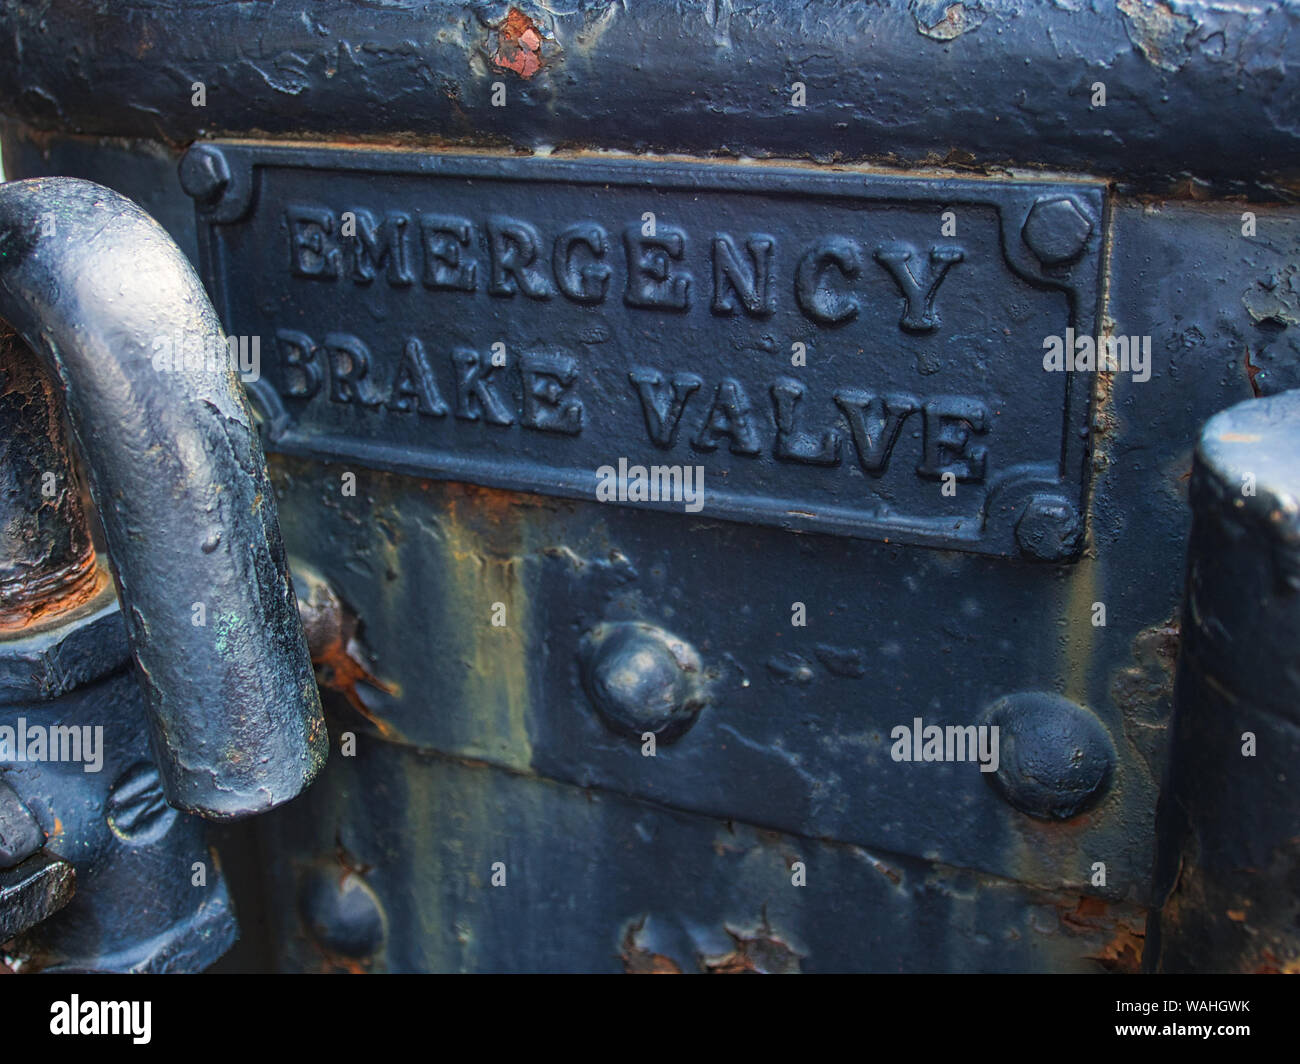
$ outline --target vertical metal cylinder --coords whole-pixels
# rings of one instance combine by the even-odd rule
[[[1190,487],[1193,515],[1168,770],[1159,806],[1156,887],[1165,904],[1150,919],[1145,964],[1152,971],[1300,971],[1300,648],[1300,390],[1243,403],[1211,418],[1200,437]]]

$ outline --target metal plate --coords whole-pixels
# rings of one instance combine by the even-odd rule
[[[1017,553],[1015,524],[1035,495],[1081,514],[1086,486],[1089,382],[1042,369],[1046,337],[1096,334],[1104,226],[1102,189],[1094,184],[898,177],[797,167],[481,157],[203,143],[186,156],[181,177],[198,202],[203,273],[229,332],[260,345],[262,377],[255,390],[270,416],[269,449],[497,487],[592,499],[620,473],[617,501],[717,518],[1006,555]],[[702,479],[703,490],[645,499],[636,467]]]

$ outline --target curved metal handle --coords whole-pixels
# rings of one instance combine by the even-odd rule
[[[261,450],[239,380],[228,362],[216,370],[197,359],[157,359],[158,350],[225,350],[222,327],[192,267],[164,230],[137,205],[107,188],[80,179],[52,178],[0,184],[0,314],[44,360],[64,391],[69,422],[102,523],[135,661],[149,708],[151,738],[170,803],[179,808],[218,819],[266,811],[300,793],[326,759],[327,737]]]

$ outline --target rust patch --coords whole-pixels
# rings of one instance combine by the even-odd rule
[[[376,727],[385,738],[393,738],[396,734],[395,729],[368,709],[357,692],[356,685],[362,681],[382,692],[392,695],[396,693],[396,688],[375,677],[358,658],[359,649],[354,640],[344,641],[340,639],[330,643],[311,659],[315,667],[318,684],[343,696],[350,706]]]
[[[532,19],[517,8],[511,8],[504,22],[497,32],[496,45],[491,62],[498,68],[511,70],[524,79],[530,79],[540,71],[544,63],[541,32]]]
[[[1260,962],[1254,970],[1254,974],[1300,974],[1300,959],[1279,962],[1272,952],[1266,949],[1261,952]]]
[[[43,580],[33,580],[27,587],[30,598],[0,606],[0,632],[11,634],[27,630],[37,630],[61,621],[65,615],[89,603],[108,587],[110,579],[107,569],[96,564],[96,557],[93,551],[80,562]]]
[[[1262,367],[1253,364],[1251,360],[1251,352],[1248,345],[1245,351],[1245,367],[1250,387],[1252,391],[1253,397],[1258,398],[1262,397],[1262,391],[1256,380],[1258,374],[1262,371]]]
[[[624,949],[621,955],[625,973],[630,974],[682,974],[681,970],[671,958],[637,947],[630,939],[630,932],[629,939],[625,940]]]
[[[1187,16],[1178,14],[1167,4],[1158,0],[1117,0],[1117,7],[1124,17],[1125,27],[1131,42],[1150,63],[1165,71],[1176,72],[1186,63],[1189,57],[1187,38],[1197,27],[1197,21]]]
[[[1085,955],[1108,971],[1122,973],[1137,973],[1140,969],[1145,938],[1145,926],[1135,926],[1139,921],[1112,912],[1109,904],[1102,899],[1089,896],[1080,896],[1072,910],[1067,903],[1058,906],[1062,924],[1070,933],[1106,936],[1101,945],[1094,951]],[[1141,916],[1140,910],[1130,916]]]
[[[630,925],[624,937],[620,955],[626,974],[682,974],[681,968],[670,958],[665,955],[654,952],[640,943],[639,937],[645,926],[647,918],[643,917],[640,922]]]
[[[801,970],[801,956],[787,943],[776,936],[764,916],[758,929],[752,933],[741,932],[727,925],[726,930],[735,945],[732,951],[720,956],[703,958],[704,969],[711,974],[798,974]]]
[[[397,738],[397,732],[391,725],[379,718],[364,704],[357,690],[357,683],[364,683],[387,695],[399,694],[397,687],[376,677],[362,661],[363,651],[357,636],[359,621],[356,615],[346,608],[333,590],[320,575],[306,567],[298,566],[301,587],[298,594],[299,608],[318,685],[341,695],[349,705],[376,728],[385,739]]]
[[[1112,699],[1122,712],[1126,738],[1142,757],[1154,779],[1159,780],[1162,776],[1166,752],[1166,732],[1171,711],[1174,676],[1180,636],[1179,620],[1172,620],[1140,630],[1132,645],[1134,664],[1113,674],[1110,690]]]
[[[919,33],[934,40],[950,41],[979,26],[984,18],[977,5],[969,6],[963,2],[948,3],[914,2],[911,12]]]

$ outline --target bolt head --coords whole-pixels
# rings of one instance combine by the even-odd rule
[[[1083,251],[1093,228],[1091,220],[1072,196],[1050,196],[1039,199],[1030,210],[1022,230],[1022,236],[1026,244],[1046,267],[1064,265],[1077,259]]]
[[[1029,816],[1050,820],[1068,820],[1092,808],[1108,789],[1115,768],[1116,750],[1104,726],[1091,711],[1051,692],[1025,692],[1005,696],[987,710],[988,723],[998,728],[999,768],[988,776],[991,785],[1014,807]]]
[[[182,189],[200,204],[210,206],[216,202],[228,187],[230,179],[229,166],[223,154],[214,145],[198,144],[191,148],[183,157],[180,164],[179,175]]]
[[[1081,548],[1083,536],[1083,523],[1072,502],[1063,496],[1046,494],[1032,496],[1015,525],[1016,542],[1024,555],[1032,560],[1047,562],[1060,562],[1076,556]]]
[[[653,732],[660,742],[672,742],[691,727],[707,700],[700,657],[691,645],[654,625],[633,621],[597,625],[585,636],[581,650],[582,682],[591,702],[610,729],[638,740],[644,732]]]

